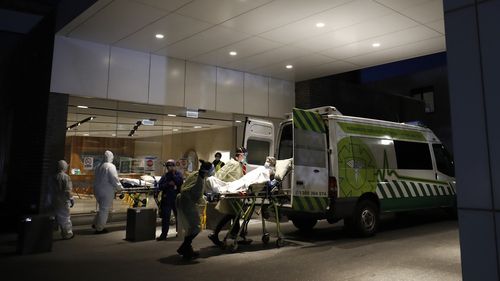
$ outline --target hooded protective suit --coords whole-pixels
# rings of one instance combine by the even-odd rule
[[[71,195],[72,189],[72,182],[70,178],[66,173],[68,168],[68,164],[63,160],[58,161],[58,173],[54,177],[51,186],[50,194],[51,202],[57,224],[61,227],[61,234],[64,239],[69,239],[73,237],[72,227],[72,223],[70,219],[70,209],[72,197]]]
[[[105,227],[115,194],[115,192],[120,192],[123,188],[119,180],[117,171],[115,166],[112,162],[114,157],[111,151],[107,150],[104,154],[104,160],[102,164],[98,166],[95,170],[94,194],[99,205],[99,210],[94,220],[96,231],[102,231]]]

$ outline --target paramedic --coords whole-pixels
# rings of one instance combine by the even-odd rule
[[[205,204],[205,201],[202,196],[205,179],[214,173],[214,168],[211,163],[200,160],[201,165],[199,171],[192,174],[188,177],[182,186],[179,194],[176,199],[177,211],[178,209],[179,228],[180,234],[184,236],[184,240],[180,247],[176,251],[185,259],[190,259],[198,257],[199,253],[194,251],[191,244],[194,239],[201,230],[201,223],[199,205]]]
[[[162,219],[162,230],[161,235],[156,239],[159,241],[166,240],[169,228],[171,213],[173,211],[176,221],[176,232],[177,230],[177,212],[175,204],[176,197],[179,192],[181,187],[183,183],[183,178],[180,172],[176,171],[175,164],[175,160],[170,159],[164,164],[167,170],[167,171],[161,178],[158,183],[158,187],[161,192],[160,209],[160,216]]]
[[[225,164],[225,163],[220,160],[222,156],[220,152],[216,152],[215,155],[215,160],[211,163],[213,164],[215,168],[215,172],[219,171]]]
[[[237,239],[236,235],[238,234],[240,228],[239,221],[238,211],[241,207],[242,203],[240,199],[221,199],[215,208],[225,216],[218,222],[218,223],[213,233],[212,233],[207,237],[217,246],[222,246],[223,244],[219,239],[218,234],[227,223],[232,220],[234,225],[231,230],[231,238]],[[240,179],[246,172],[246,157],[248,153],[245,147],[241,147],[236,150],[234,158],[230,159],[230,161],[215,174],[215,177],[223,181],[230,182]],[[237,243],[248,244],[252,241],[245,239],[244,234],[242,235],[243,240]]]
[[[95,169],[94,192],[95,197],[99,206],[99,210],[95,217],[93,227],[96,229],[95,233],[100,234],[108,232],[105,226],[107,222],[110,209],[116,192],[120,193],[123,189],[118,177],[117,171],[115,166],[112,162],[114,157],[112,151],[106,150],[104,154],[104,161]]]
[[[49,193],[51,206],[53,209],[56,221],[56,222],[61,229],[61,235],[63,239],[70,239],[74,237],[72,229],[72,223],[70,217],[70,208],[74,206],[74,201],[71,194],[72,190],[72,182],[70,178],[66,173],[68,168],[68,164],[63,160],[58,160],[58,173],[52,179],[50,186],[50,191]]]

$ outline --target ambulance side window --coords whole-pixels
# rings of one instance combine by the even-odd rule
[[[421,170],[432,170],[432,164],[429,146],[427,143],[423,143],[404,141],[396,141],[395,139],[394,144],[396,155],[398,169]]]
[[[454,162],[451,155],[445,148],[442,144],[433,144],[434,155],[435,157],[437,169],[444,174],[453,177],[455,176],[454,169]]]
[[[293,138],[292,123],[290,123],[283,126],[279,142],[278,155],[278,160],[288,159],[293,157]]]

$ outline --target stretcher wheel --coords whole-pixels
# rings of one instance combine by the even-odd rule
[[[280,239],[279,237],[276,241],[276,246],[279,248],[284,246],[284,239],[280,237]]]
[[[264,244],[268,244],[270,240],[270,234],[268,233],[264,233],[262,237],[262,241]]]

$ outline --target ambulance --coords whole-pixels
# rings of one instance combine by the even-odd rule
[[[274,155],[280,161],[290,159],[292,166],[291,172],[283,179],[282,192],[289,195],[280,208],[281,213],[290,219],[299,230],[311,230],[319,220],[327,219],[331,224],[343,219],[346,227],[361,236],[370,236],[376,233],[382,213],[411,211],[420,209],[443,208],[453,211],[456,207],[456,193],[454,173],[454,164],[451,156],[433,132],[429,129],[421,126],[342,115],[335,107],[329,106],[305,110],[294,109],[280,125],[276,141],[273,122],[247,118],[244,131],[243,144],[249,151],[248,164],[259,164],[268,155]]]

